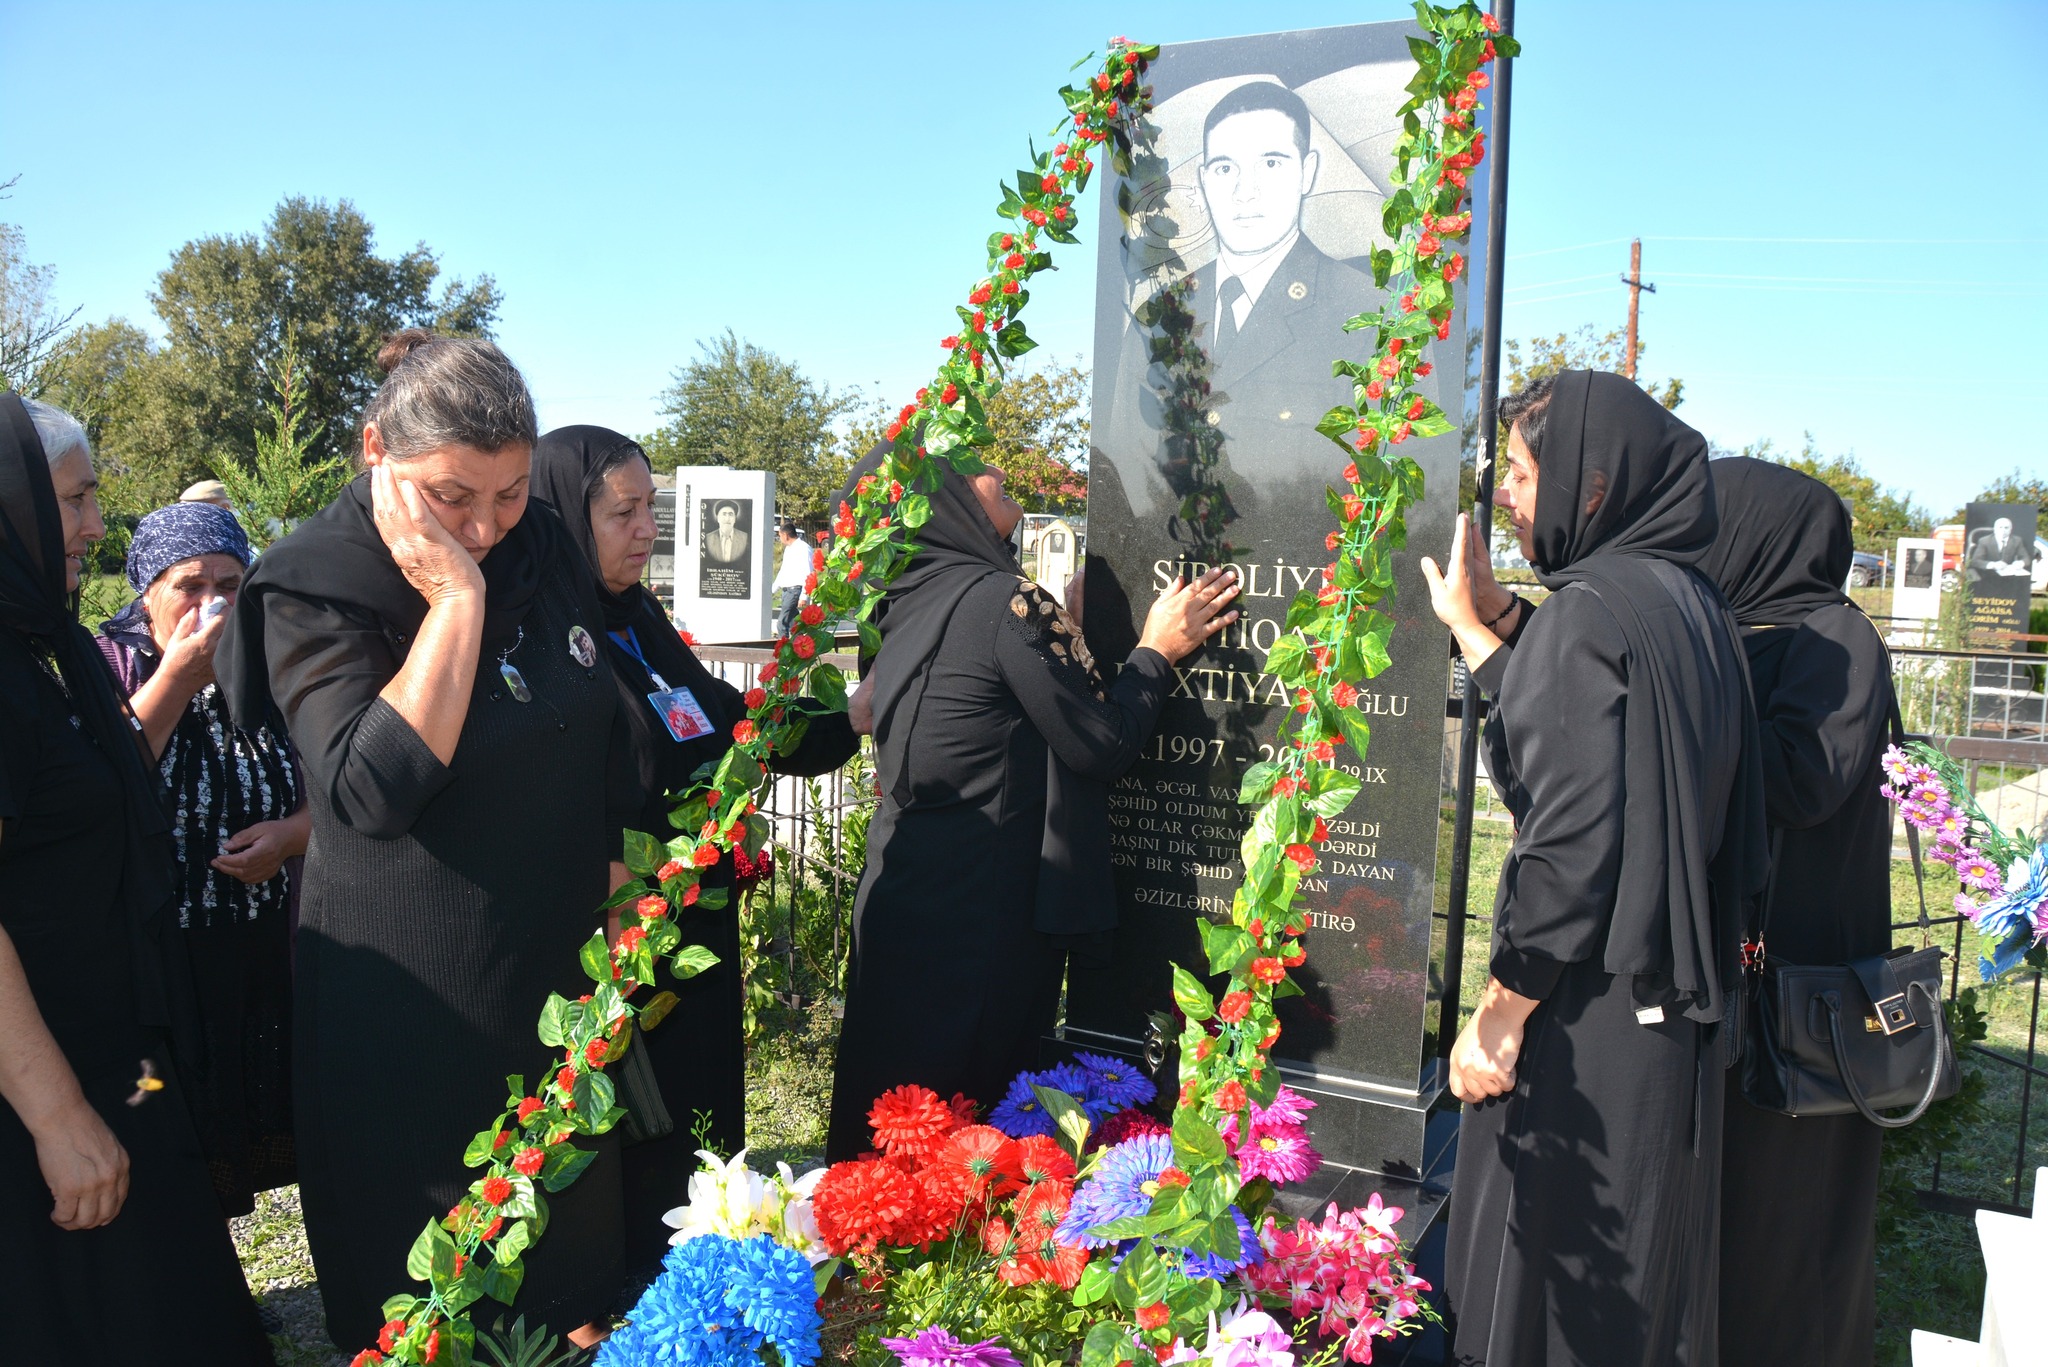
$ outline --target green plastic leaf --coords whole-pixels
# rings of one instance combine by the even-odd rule
[[[638,1025],[643,1032],[648,1032],[658,1027],[679,1002],[679,997],[673,992],[664,990],[656,994],[639,1012]]]
[[[559,1145],[549,1157],[541,1175],[541,1183],[549,1193],[558,1193],[571,1185],[596,1158],[596,1151]]]
[[[692,978],[714,966],[719,962],[719,957],[705,945],[692,944],[681,947],[671,960],[671,971],[678,980],[685,980]],[[700,905],[705,905],[705,900],[700,898]]]
[[[1173,967],[1173,994],[1176,1005],[1190,1020],[1201,1021],[1209,1019],[1214,1014],[1214,1002],[1207,988],[1196,978],[1179,965]]]
[[[483,1294],[509,1307],[520,1290],[525,1272],[524,1262],[516,1258],[509,1261],[497,1256],[481,1273],[481,1290]]]
[[[1172,1127],[1172,1138],[1175,1151],[1183,1169],[1193,1173],[1200,1169],[1222,1164],[1228,1155],[1220,1132],[1190,1106],[1177,1110]]]
[[[496,1141],[504,1126],[505,1118],[501,1116],[489,1129],[478,1132],[466,1147],[463,1158],[464,1166],[479,1167],[488,1162],[498,1146]]]
[[[406,1268],[409,1276],[418,1281],[429,1281],[436,1265],[444,1266],[451,1277],[456,1248],[452,1239],[437,1220],[430,1220],[415,1241],[408,1253]]]
[[[1333,766],[1319,768],[1312,773],[1310,781],[1311,794],[1307,804],[1313,812],[1326,818],[1335,818],[1348,807],[1362,785],[1362,780],[1357,775]]]
[[[1109,1294],[1113,1272],[1107,1260],[1095,1259],[1087,1265],[1073,1293],[1075,1305],[1085,1306],[1097,1303]]]
[[[562,1048],[568,1041],[568,1022],[571,1003],[559,995],[551,993],[541,1013],[538,1029],[540,1041],[551,1048]]]
[[[1085,1110],[1077,1099],[1057,1089],[1035,1084],[1033,1089],[1042,1104],[1053,1118],[1065,1148],[1078,1165],[1082,1159],[1090,1126]]]
[[[597,931],[579,948],[579,962],[587,976],[597,983],[609,983],[612,979],[612,970],[608,946],[603,931]]]
[[[1271,761],[1260,761],[1252,765],[1246,770],[1241,783],[1239,802],[1246,805],[1262,802],[1270,795],[1274,784],[1282,771],[1278,763]]]
[[[1139,1350],[1134,1346],[1128,1329],[1120,1323],[1110,1320],[1096,1322],[1090,1329],[1083,1344],[1081,1367],[1119,1367],[1120,1364],[1137,1361]]]
[[[661,844],[648,834],[628,829],[624,834],[624,863],[633,874],[643,877],[654,874],[665,860],[665,852]]]
[[[931,514],[931,507],[929,498],[921,494],[912,493],[906,495],[899,505],[901,520],[906,527],[913,529],[921,527],[929,521]]]

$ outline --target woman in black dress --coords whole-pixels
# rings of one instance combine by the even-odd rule
[[[1768,462],[1738,457],[1713,464],[1722,531],[1700,568],[1718,583],[1742,631],[1758,716],[1768,822],[1779,841],[1767,937],[1771,952],[1795,963],[1836,964],[1885,952],[1891,945],[1890,871],[1891,807],[1882,794],[1880,764],[1894,704],[1888,653],[1873,623],[1844,593],[1854,550],[1849,516],[1834,491],[1805,474]],[[1874,1360],[1875,1216],[1883,1132],[1857,1115],[1794,1118],[1756,1108],[1741,1097],[1739,1072],[1731,1070],[1724,1122],[1720,1328],[1723,1360],[1749,1367],[1850,1367]]]
[[[699,768],[720,760],[732,745],[732,727],[748,713],[741,691],[706,671],[640,578],[655,537],[652,472],[644,451],[628,437],[596,426],[571,426],[543,435],[533,454],[533,493],[556,508],[587,565],[604,620],[607,656],[621,688],[620,705],[632,738],[632,770],[642,802],[626,824],[665,842],[676,834],[669,819],[670,799],[687,793]],[[623,1155],[628,1278],[653,1276],[671,1232],[659,1217],[687,1200],[687,1182],[701,1165],[692,1131],[699,1117],[708,1118],[708,1142],[730,1156],[745,1147],[745,1064],[741,962],[737,907],[730,902],[721,909],[685,908],[678,915],[685,942],[705,945],[719,957],[717,965],[688,980],[674,980],[665,965],[637,994],[643,1003],[662,990],[675,993],[679,1003],[635,1046],[645,1048],[675,1130],[666,1136],[627,1143]],[[816,712],[799,747],[770,765],[778,773],[808,776],[831,772],[852,757],[860,744],[844,712]],[[674,690],[686,692],[704,716],[701,729],[684,709],[685,733],[677,736],[649,696]],[[703,877],[703,888],[733,888],[735,871],[730,853]]]
[[[1054,1025],[1067,937],[1113,928],[1105,785],[1129,767],[1150,735],[1175,664],[1234,619],[1235,573],[1216,569],[1192,585],[1176,583],[1155,602],[1137,648],[1107,688],[1082,638],[1047,592],[1020,575],[1009,541],[1023,510],[1003,492],[1003,472],[992,467],[971,478],[948,471],[931,500],[932,518],[914,534],[921,550],[891,587],[878,619],[883,641],[870,675],[872,715],[882,802],[868,832],[868,862],[858,894],[826,1156],[837,1161],[871,1147],[867,1114],[881,1091],[911,1082],[993,1107],[1016,1073],[1035,1064],[1038,1039]],[[857,478],[880,463],[876,453],[854,471]]]
[[[1717,527],[1705,441],[1622,376],[1569,370],[1502,403],[1512,437],[1502,493],[1531,564],[1553,596],[1535,613],[1498,590],[1462,517],[1446,577],[1424,561],[1436,608],[1495,707],[1486,732],[1490,773],[1518,827],[1497,897],[1489,981],[1450,1058],[1450,1090],[1467,1104],[1462,1117],[1446,1263],[1456,1362],[1661,1367],[1716,1363],[1718,1179],[1726,1016],[1743,901],[1761,887],[1766,864],[1755,734],[1736,629],[1712,584],[1695,570]]]
[[[234,514],[209,503],[178,503],[147,515],[136,528],[124,569],[139,596],[103,626],[98,642],[154,753],[170,800],[177,865],[177,915],[191,963],[209,1060],[194,1113],[224,1213],[237,1217],[253,1210],[255,1193],[295,1182],[290,1090],[291,862],[305,853],[311,824],[282,727],[236,728],[214,679],[213,652],[253,554]]]
[[[87,544],[103,533],[85,433],[63,413],[38,406],[36,424],[17,395],[0,394],[0,1359],[12,1363],[127,1363],[169,1367],[202,1359],[249,1367],[272,1361],[209,1180],[180,1078],[201,1060],[177,931],[170,841],[152,775],[92,639],[77,622],[73,601]]]
[[[346,1345],[375,1338],[383,1299],[407,1289],[406,1253],[428,1220],[443,1217],[474,1179],[461,1163],[466,1143],[503,1108],[507,1075],[536,1078],[557,1062],[535,1037],[540,1009],[551,990],[573,998],[588,989],[576,956],[600,921],[621,825],[606,801],[617,691],[594,647],[603,623],[574,547],[552,510],[527,501],[534,409],[522,377],[494,345],[407,330],[384,347],[387,377],[364,417],[363,474],[333,504],[264,554],[244,588],[218,655],[237,721],[252,726],[278,709],[301,759],[314,822],[297,943],[295,1101],[303,1209],[332,1339]],[[528,1255],[519,1308],[528,1319],[590,1338],[617,1293],[622,1213],[615,1137],[604,1138],[583,1177],[550,1202],[549,1228]]]

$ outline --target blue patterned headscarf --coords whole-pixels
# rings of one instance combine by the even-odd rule
[[[232,513],[212,503],[175,503],[142,517],[132,538],[125,565],[125,578],[139,597],[168,568],[183,561],[214,553],[233,555],[245,568],[254,558],[245,532]]]

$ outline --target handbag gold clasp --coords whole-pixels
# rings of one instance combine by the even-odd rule
[[[1917,1025],[1917,1021],[1904,993],[1897,993],[1874,1003],[1875,1014],[1879,1029],[1888,1037]]]

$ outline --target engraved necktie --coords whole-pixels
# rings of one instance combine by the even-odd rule
[[[1212,359],[1220,361],[1229,353],[1239,334],[1235,304],[1248,293],[1241,280],[1234,275],[1223,280],[1219,290],[1221,304],[1215,343],[1211,349]]]

